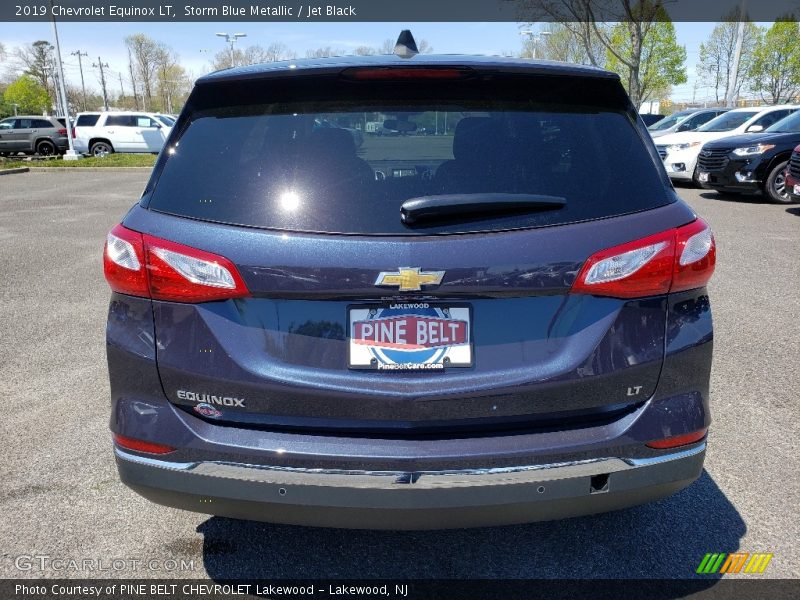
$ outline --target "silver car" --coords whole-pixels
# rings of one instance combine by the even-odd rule
[[[719,115],[727,112],[728,108],[690,108],[672,114],[649,126],[648,130],[652,138],[657,138],[668,134],[687,131],[693,131],[707,122]]]
[[[54,117],[44,116],[15,116],[0,120],[0,155],[7,155],[21,153],[48,156],[64,153],[68,146],[67,129],[63,122]]]

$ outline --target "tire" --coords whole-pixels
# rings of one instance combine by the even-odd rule
[[[53,156],[57,154],[57,149],[55,145],[52,141],[46,140],[40,140],[36,145],[36,154],[40,156]]]
[[[764,187],[764,191],[767,198],[771,201],[778,204],[789,204],[793,202],[786,188],[786,182],[785,171],[789,161],[783,161],[774,166],[766,180]]]
[[[99,141],[92,144],[90,148],[90,154],[95,157],[103,157],[108,155],[114,153],[114,150],[110,143],[103,141]]]

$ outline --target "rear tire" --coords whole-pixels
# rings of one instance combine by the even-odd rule
[[[772,202],[780,204],[789,204],[794,202],[788,192],[786,185],[786,177],[785,172],[788,165],[788,161],[784,161],[777,164],[771,171],[764,185],[764,190],[767,197]]]
[[[90,154],[94,157],[104,157],[115,152],[110,143],[102,141],[97,142],[93,143],[90,149]]]
[[[40,140],[36,145],[36,153],[40,156],[53,156],[57,154],[57,150],[55,144],[48,140]]]

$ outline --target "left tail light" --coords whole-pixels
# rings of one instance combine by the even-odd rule
[[[57,134],[60,136],[66,136],[67,134],[67,129],[65,128],[61,128],[57,130]]]
[[[692,223],[597,252],[586,260],[573,285],[571,292],[622,298],[637,298],[692,289],[706,285],[714,272],[716,257],[716,249],[713,234],[707,223],[701,219],[695,219]]]
[[[108,234],[104,252],[104,270],[106,279],[113,290],[121,293],[161,300],[192,303],[213,301],[248,296],[249,291],[234,264],[225,257],[149,235],[138,233],[117,224]]]

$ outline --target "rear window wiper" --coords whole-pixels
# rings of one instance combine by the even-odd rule
[[[511,213],[560,209],[566,205],[566,198],[546,195],[503,193],[471,193],[469,194],[450,194],[425,196],[408,199],[401,206],[401,221],[407,225],[413,225],[422,221],[452,219],[460,217],[471,217],[483,214]]]

